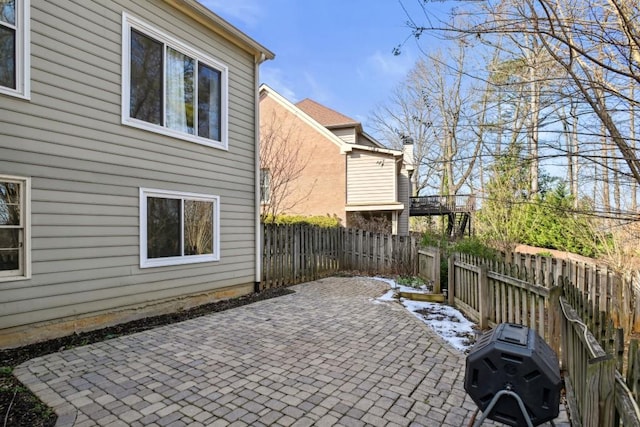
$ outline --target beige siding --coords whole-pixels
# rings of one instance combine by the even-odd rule
[[[344,141],[351,144],[355,144],[356,142],[356,132],[355,128],[341,128],[339,129],[330,129],[333,133]]]
[[[397,201],[396,174],[396,164],[394,158],[385,154],[355,150],[347,155],[347,205],[359,204],[390,203]]]
[[[31,101],[4,96],[0,98],[0,174],[32,177],[32,279],[0,283],[0,348],[3,333],[13,328],[35,323],[54,321],[167,299],[253,283],[255,279],[254,134],[254,110],[255,90],[253,56],[189,19],[161,1],[143,0],[119,0],[92,2],[81,0],[33,0],[31,4]],[[229,66],[229,150],[225,151],[125,126],[120,123],[122,15],[124,11],[147,22]],[[220,195],[221,258],[219,262],[139,269],[139,192],[140,187]]]

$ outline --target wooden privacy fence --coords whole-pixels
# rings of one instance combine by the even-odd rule
[[[626,377],[621,374],[624,370],[623,355],[624,349],[620,345],[603,347],[601,342],[591,333],[579,314],[564,297],[559,297],[557,306],[562,312],[561,319],[561,353],[562,367],[566,371],[565,380],[566,395],[572,417],[572,425],[589,427],[612,426],[640,427],[640,408],[638,404],[638,386],[640,382],[638,340],[632,340],[628,350]],[[608,347],[617,349],[614,351],[605,349]]]
[[[618,301],[620,282],[608,272],[594,266],[574,268],[573,278],[580,278],[591,285],[587,290],[573,284],[568,276],[562,274],[572,271],[565,265],[534,257],[522,264],[507,264],[462,254],[452,254],[448,260],[448,291],[449,303],[457,307],[484,328],[506,322],[524,325],[536,330],[556,352],[566,373],[565,382],[573,426],[640,426],[640,408],[637,403],[640,393],[640,354],[638,340],[631,340],[625,353],[625,335],[620,325],[622,316],[610,314],[625,304]],[[420,267],[429,267],[429,262],[420,262]],[[587,271],[586,275],[575,272]]]
[[[591,311],[595,313],[603,312],[608,313],[611,320],[616,328],[623,328],[627,333],[640,332],[640,304],[635,304],[640,296],[640,278],[638,274],[623,276],[614,272],[606,266],[597,264],[583,259],[563,259],[551,257],[519,253],[515,253],[506,261],[516,276],[546,286],[551,286],[561,277],[570,283],[582,293],[588,295],[587,299]]]
[[[531,288],[525,294],[545,292],[542,288],[550,289],[560,280],[569,283],[585,296],[583,300],[583,311],[597,315],[602,312],[606,313],[614,328],[623,328],[627,334],[640,333],[640,304],[635,304],[640,297],[640,275],[632,275],[622,277],[604,266],[593,263],[571,259],[564,259],[528,254],[515,253],[507,261],[496,261],[463,254],[455,254],[460,262],[477,266],[486,265],[490,276],[494,276],[494,280],[500,281],[496,274],[510,277],[537,287]],[[525,291],[519,291],[512,295],[515,304]],[[528,311],[534,307],[539,310],[541,300],[529,309],[523,306],[522,313]],[[462,277],[470,272],[459,271]],[[501,317],[496,318],[500,321],[509,321]],[[458,270],[465,270],[462,266],[458,266]],[[508,294],[499,298],[510,298]]]
[[[563,294],[557,305],[562,311],[562,345],[561,350],[563,367],[568,373],[565,383],[568,391],[567,395],[572,412],[578,415],[581,422],[573,425],[599,426],[608,425],[640,426],[640,407],[638,406],[640,386],[640,357],[638,339],[631,339],[627,342],[623,328],[616,328],[608,313],[604,311],[593,311],[597,303],[590,300],[594,293],[583,291],[565,279]]]
[[[323,277],[339,270],[341,263],[343,239],[340,228],[326,228],[314,227],[296,224],[290,225],[263,224],[263,239],[262,274],[261,289],[291,285]]]
[[[418,250],[418,275],[424,280],[433,284],[434,293],[441,293],[441,254],[439,248],[422,248]]]
[[[559,304],[562,310],[561,323],[561,353],[562,367],[566,371],[565,380],[566,393],[574,425],[589,426],[615,426],[615,360],[606,353],[588,330],[575,311],[566,301],[563,297],[559,297]]]
[[[317,279],[346,270],[352,270],[368,274],[398,274],[413,275],[417,273],[417,248],[418,242],[416,237],[391,235],[341,227],[327,228],[297,224],[291,225],[263,224],[262,280],[259,288],[264,289],[291,285]]]
[[[467,315],[476,321],[482,329],[488,328],[504,322],[517,323],[534,329],[551,344],[552,338],[557,336],[557,331],[552,329],[547,317],[548,300],[552,292],[558,292],[547,287],[538,285],[531,280],[523,280],[513,273],[514,269],[506,263],[490,263],[481,258],[463,254],[453,254],[448,261],[448,295],[449,303],[458,307]]]
[[[383,274],[388,273],[406,275],[416,275],[417,269],[418,239],[413,236],[403,236],[371,232],[350,228],[342,228],[343,245],[341,269],[346,270],[353,270],[375,274]]]

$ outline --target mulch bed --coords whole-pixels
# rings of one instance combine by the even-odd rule
[[[13,349],[0,350],[0,427],[47,427],[54,426],[57,418],[54,412],[45,405],[12,375],[13,368],[26,361],[36,357],[64,350],[146,330],[165,325],[190,319],[208,314],[226,310],[255,302],[293,293],[295,291],[285,288],[275,288],[233,299],[203,305],[187,310],[137,320],[106,328],[72,335]]]

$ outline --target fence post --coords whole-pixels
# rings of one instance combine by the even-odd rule
[[[301,258],[302,254],[301,247],[301,241],[302,227],[299,225],[294,225],[294,232],[292,237],[293,243],[293,273],[294,281],[296,282],[303,277],[301,270]]]
[[[451,306],[455,306],[455,260],[456,254],[450,254],[448,260],[448,301]]]
[[[479,269],[479,293],[478,297],[479,327],[482,331],[489,327],[489,285],[487,272],[487,268],[486,264],[482,264]]]
[[[628,364],[626,378],[626,383],[636,400],[640,397],[640,354],[638,340],[634,339],[631,339],[628,352]]]
[[[601,426],[611,426],[615,425],[614,421],[615,417],[615,368],[616,362],[615,358],[610,357],[587,367],[587,384],[590,384],[590,371],[598,376],[597,383],[599,394],[598,405],[599,409],[598,414],[598,419],[594,425]],[[593,366],[593,370],[589,369]]]
[[[262,291],[269,287],[270,271],[270,266],[271,252],[270,254],[271,233],[268,232],[268,226],[261,222],[262,240],[262,245],[263,245],[261,254],[262,258],[261,273],[262,279],[260,285],[260,291]]]
[[[558,357],[561,361],[560,354],[561,321],[560,318],[560,301],[559,299],[562,294],[562,286],[555,286],[550,289],[548,302],[549,324],[547,332],[547,341]]]
[[[436,295],[441,293],[440,275],[440,262],[441,258],[440,249],[436,248],[434,252],[433,263],[433,275],[432,275],[434,282],[434,287],[433,291]]]
[[[351,258],[350,249],[351,251],[350,229],[346,228],[338,228],[339,248],[339,253],[341,258],[340,269],[344,270],[351,269]]]

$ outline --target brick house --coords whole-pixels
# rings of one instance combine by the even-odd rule
[[[409,215],[410,177],[413,170],[413,146],[407,143],[402,150],[387,149],[364,131],[360,123],[340,113],[309,99],[293,104],[267,85],[261,85],[260,90],[260,121],[262,144],[275,144],[302,148],[298,161],[302,163],[299,173],[279,195],[269,185],[271,172],[270,165],[263,162],[263,207],[267,207],[277,197],[279,205],[285,207],[279,213],[298,215],[327,215],[339,217],[345,226],[352,226],[356,215],[366,218],[382,218],[389,222],[393,234],[406,235],[409,230]],[[264,137],[278,131],[282,137]]]

